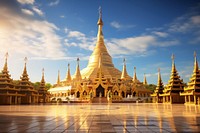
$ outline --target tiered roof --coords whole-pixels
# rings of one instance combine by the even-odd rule
[[[47,92],[45,85],[44,72],[44,67],[42,70],[42,78],[40,83],[39,92],[39,93],[43,93]]]
[[[184,87],[183,83],[183,80],[179,78],[181,77],[179,76],[175,66],[174,57],[173,53],[172,55],[172,66],[170,78],[167,85],[165,87],[163,91],[164,94],[178,93],[183,91],[183,85]]]
[[[14,86],[13,81],[10,77],[12,76],[9,74],[7,63],[8,53],[6,53],[5,58],[5,63],[3,69],[0,74],[0,89],[6,88],[9,89],[14,89]]]
[[[196,92],[200,92],[200,72],[197,59],[196,55],[196,51],[194,54],[194,66],[193,73],[190,79],[190,80],[187,85],[188,85],[188,86],[184,88],[184,92],[193,92],[191,91]]]
[[[160,69],[158,69],[158,77],[157,86],[155,90],[154,91],[153,95],[156,95],[164,93],[163,92],[164,87],[162,81],[160,71]]]
[[[24,69],[21,77],[20,78],[19,84],[16,86],[19,88],[23,91],[29,90],[30,91],[35,91],[33,88],[33,86],[31,82],[30,83],[29,79],[26,67],[27,62],[27,58],[26,56],[24,60],[25,62]]]

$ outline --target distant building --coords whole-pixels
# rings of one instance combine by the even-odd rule
[[[0,74],[0,104],[10,104],[8,105],[15,104],[27,104],[40,103],[39,98],[45,99],[40,101],[44,102],[48,102],[50,98],[50,95],[45,88],[44,83],[44,74],[41,82],[39,91],[34,89],[32,84],[29,80],[28,75],[26,68],[26,64],[27,58],[25,58],[25,64],[22,76],[21,76],[19,81],[16,83],[14,83],[12,79],[10,77],[8,69],[7,62],[8,52],[6,55],[5,63],[3,69]]]
[[[200,72],[197,59],[196,54],[195,52],[194,54],[194,66],[193,73],[191,77],[189,82],[188,83],[186,87],[184,87],[184,92],[181,92],[180,95],[183,96],[184,96],[185,100],[185,104],[195,104],[193,105],[198,104],[199,106],[200,102]]]
[[[184,88],[183,81],[178,74],[177,70],[176,69],[174,59],[174,55],[172,55],[172,66],[170,78],[167,85],[165,86],[162,94],[159,94],[159,97],[162,97],[162,102],[165,103],[184,103],[184,98],[180,96],[180,93],[183,92],[183,86]]]

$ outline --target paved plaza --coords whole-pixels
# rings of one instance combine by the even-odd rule
[[[69,133],[77,132],[84,133],[88,132],[95,133],[108,133],[115,132],[119,133],[148,132],[152,133],[153,132],[200,132],[200,106],[171,105],[167,104],[154,104],[136,103],[126,104],[81,104],[39,105],[29,105],[7,106],[0,106],[0,132],[17,132],[21,133],[28,132],[32,133],[41,132],[60,133],[71,132]]]

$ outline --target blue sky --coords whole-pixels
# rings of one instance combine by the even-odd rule
[[[200,1],[198,0],[118,0],[38,0],[0,0],[0,57],[1,61],[0,66],[3,67],[4,61],[4,56],[7,51],[9,52],[9,57],[8,61],[10,74],[13,79],[19,79],[22,73],[24,65],[24,57],[28,58],[27,70],[31,81],[35,82],[41,80],[42,67],[45,69],[45,73],[46,81],[52,84],[56,82],[58,69],[61,73],[61,79],[65,79],[68,62],[71,66],[71,74],[74,75],[76,63],[76,58],[80,57],[80,68],[82,69],[87,66],[89,56],[92,52],[96,42],[98,11],[100,5],[102,8],[104,25],[103,30],[106,46],[113,59],[115,67],[122,71],[122,66],[123,58],[127,59],[127,70],[130,76],[133,76],[133,69],[136,65],[138,79],[142,82],[144,73],[146,73],[148,83],[157,84],[157,69],[161,68],[162,79],[165,85],[169,78],[171,70],[171,56],[174,52],[176,66],[179,73],[184,82],[188,82],[193,69],[194,51],[197,51],[197,59],[200,54]]]

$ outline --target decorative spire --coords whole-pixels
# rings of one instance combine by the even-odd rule
[[[136,71],[136,67],[134,67],[134,72],[133,81],[137,81]]]
[[[23,75],[27,75],[27,71],[26,66],[28,60],[26,56],[24,59],[25,65],[24,66]]]
[[[82,80],[82,77],[80,72],[79,63],[79,58],[77,58],[77,62],[76,71],[74,77],[75,80]]]
[[[162,85],[162,81],[160,72],[160,68],[158,68],[158,77],[157,86],[158,86]]]
[[[196,56],[197,56],[196,52],[194,50],[194,68],[193,72],[195,73],[199,70],[197,58]]]
[[[27,70],[26,65],[28,60],[26,56],[24,59],[25,64],[24,62],[24,68],[23,73],[21,79],[23,81],[29,81]]]
[[[102,16],[102,10],[100,5],[99,10],[99,19],[97,23],[99,25],[103,25]]]
[[[7,60],[9,55],[8,56],[8,51],[5,55],[5,63],[3,69],[4,72],[7,72],[8,70],[7,64]]]
[[[160,72],[160,68],[158,68],[158,77],[157,86],[155,90],[153,91],[156,93],[162,94],[163,92],[163,88],[164,90],[163,85]]]
[[[144,74],[144,80],[143,84],[146,85],[147,85],[147,81],[145,73]]]
[[[44,67],[42,70],[42,76],[41,83],[45,83],[44,74]]]
[[[122,72],[121,79],[125,80],[128,75],[127,73],[126,66],[126,61],[124,57],[123,64],[123,68]]]
[[[172,72],[176,71],[175,62],[175,57],[173,53],[171,57],[172,61]]]
[[[60,71],[58,69],[58,74],[57,81],[57,85],[60,85]]]
[[[71,80],[70,68],[70,64],[68,62],[68,71],[67,72],[66,81],[70,82]]]

